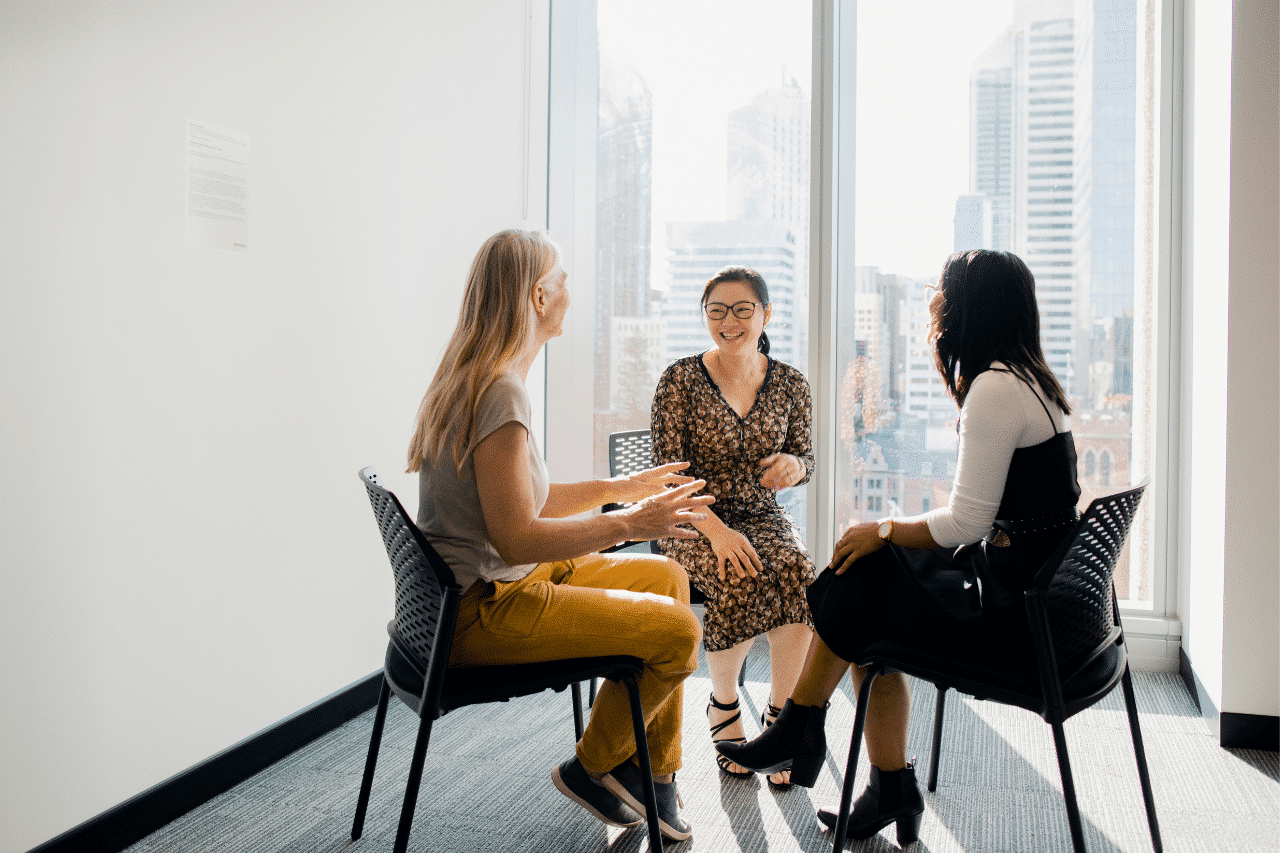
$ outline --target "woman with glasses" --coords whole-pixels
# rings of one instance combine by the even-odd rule
[[[462,592],[449,666],[459,667],[516,664],[598,655],[632,655],[646,662],[637,684],[649,721],[647,731],[662,834],[675,841],[689,838],[691,829],[681,816],[674,775],[681,762],[682,681],[696,669],[699,624],[689,609],[688,580],[680,564],[654,555],[603,555],[595,552],[620,541],[695,536],[681,525],[703,521],[701,510],[712,498],[694,494],[704,484],[678,472],[687,466],[677,461],[626,477],[567,484],[551,482],[535,440],[525,380],[534,359],[548,339],[559,335],[571,297],[557,247],[543,233],[515,230],[495,234],[480,249],[471,267],[458,323],[421,405],[407,467],[420,476],[419,526],[452,568]],[[605,681],[574,756],[551,771],[556,788],[602,821],[619,827],[640,824],[646,812],[628,698],[623,685]],[[573,517],[607,503],[636,502],[624,510],[585,517]]]
[[[704,644],[713,688],[707,710],[713,742],[745,741],[737,690],[737,675],[757,635],[768,637],[771,660],[771,694],[760,723],[769,726],[790,696],[812,636],[804,591],[813,578],[813,562],[792,519],[776,500],[777,491],[807,482],[814,465],[810,438],[811,404],[808,383],[797,369],[768,357],[769,343],[765,330],[772,314],[766,282],[754,269],[728,266],[705,284],[701,303],[714,348],[671,364],[658,383],[652,410],[652,439],[655,464],[689,460],[688,473],[705,480],[717,503],[692,525],[700,534],[697,539],[665,538],[658,541],[662,552],[682,564],[705,597]],[[730,777],[748,777],[752,772],[720,755],[717,764]],[[784,790],[791,787],[789,770],[768,776],[769,785]]]
[[[851,665],[877,639],[934,654],[939,649],[984,666],[1021,675],[1035,672],[1029,625],[1021,598],[1039,568],[1073,530],[1080,496],[1067,397],[1044,360],[1039,337],[1039,317],[1033,275],[1020,258],[1007,252],[973,250],[948,257],[930,305],[930,333],[937,369],[959,407],[957,468],[948,504],[921,515],[863,522],[849,527],[836,546],[832,563],[808,590],[816,632],[799,683],[775,725],[750,744],[718,746],[731,760],[763,772],[790,766],[795,783],[812,787],[826,755],[824,724],[826,703],[848,670],[857,691],[866,670]],[[892,672],[873,681],[864,733],[871,768],[869,786],[852,806],[848,837],[864,840],[894,822],[899,843],[905,846],[917,838],[924,806],[906,750],[909,694],[905,675]],[[836,824],[836,814],[822,810],[818,816],[829,828]]]

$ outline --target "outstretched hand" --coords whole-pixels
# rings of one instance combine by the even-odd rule
[[[714,502],[714,496],[695,494],[705,486],[705,480],[696,480],[671,488],[666,488],[617,512],[628,521],[629,529],[627,539],[635,541],[642,541],[668,537],[691,539],[699,537],[698,532],[684,525],[707,518],[707,514],[697,510]]]
[[[688,467],[690,463],[686,461],[669,463],[611,479],[615,495],[614,503],[632,503],[665,491],[668,487],[685,485],[693,482],[695,478],[677,473]]]
[[[848,528],[837,543],[829,568],[834,566],[836,575],[841,575],[858,560],[883,547],[886,543],[878,534],[879,523],[875,521],[859,522]]]

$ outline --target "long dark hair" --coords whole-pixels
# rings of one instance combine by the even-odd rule
[[[756,270],[741,266],[726,266],[707,282],[701,298],[701,306],[704,310],[713,289],[720,283],[733,282],[743,282],[750,286],[759,304],[757,310],[763,310],[770,302],[767,284],[764,279]],[[762,328],[758,344],[758,351],[768,356],[770,349],[769,339]]]
[[[945,263],[938,283],[939,292],[931,303],[930,334],[938,370],[952,397],[961,406],[975,378],[998,360],[1024,380],[1035,383],[1065,414],[1072,411],[1062,388],[1044,359],[1039,336],[1039,316],[1033,275],[1024,262],[1012,253],[988,250],[972,250],[951,255]]]

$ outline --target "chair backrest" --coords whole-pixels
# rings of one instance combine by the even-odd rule
[[[1060,678],[1066,680],[1086,666],[1112,643],[1119,634],[1118,616],[1114,608],[1113,576],[1132,521],[1149,479],[1128,490],[1094,499],[1082,515],[1069,539],[1042,568],[1033,585],[1043,602]]]
[[[389,628],[400,649],[409,651],[421,659],[413,662],[425,671],[424,698],[434,707],[437,703],[451,646],[458,604],[461,591],[450,568],[425,538],[394,494],[381,486],[376,471],[370,467],[362,470],[360,476],[365,485],[392,567],[395,583],[395,620]]]
[[[629,474],[652,467],[651,438],[651,430],[645,429],[611,433],[609,437],[609,449],[608,453],[610,476],[614,477]],[[607,504],[602,508],[605,512],[620,508],[619,504]]]
[[[644,429],[612,433],[609,437],[609,458],[610,476],[626,475],[652,466],[651,441],[651,430]]]

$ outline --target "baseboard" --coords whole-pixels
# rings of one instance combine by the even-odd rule
[[[254,775],[284,757],[374,706],[377,700],[382,675],[380,670],[306,708],[64,833],[32,849],[29,853],[118,853],[177,818]]]
[[[1184,650],[1179,650],[1179,671],[1193,701],[1208,724],[1213,735],[1224,748],[1251,749],[1269,751],[1280,751],[1280,717],[1229,712],[1220,712],[1206,691]]]
[[[1220,716],[1219,734],[1221,745],[1225,748],[1233,748],[1268,751],[1280,751],[1280,717],[1275,716],[1222,712]]]

